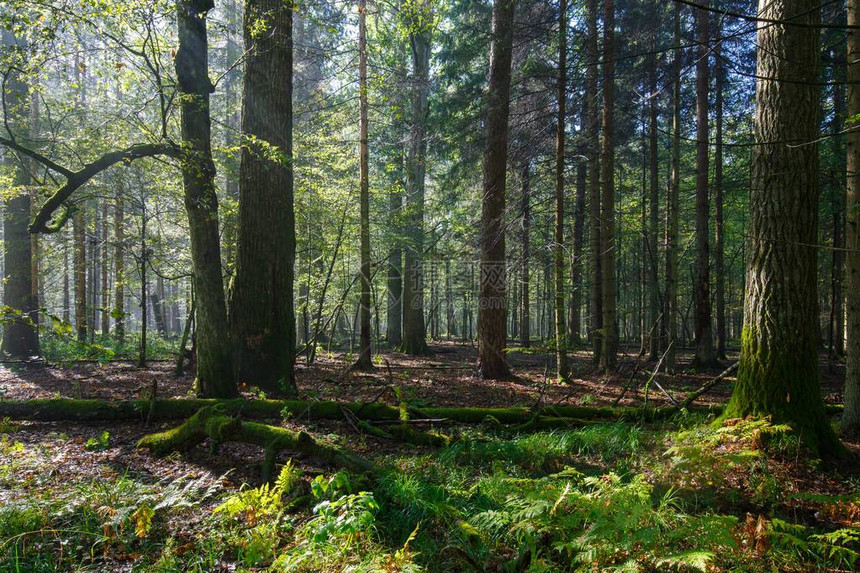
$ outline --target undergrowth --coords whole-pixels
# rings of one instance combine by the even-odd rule
[[[50,456],[16,442],[13,425],[0,439],[4,497],[0,512],[0,571],[97,571],[122,568],[143,571],[210,571],[227,565],[238,571],[696,571],[851,570],[858,565],[860,510],[858,494],[832,495],[823,490],[805,491],[792,479],[792,471],[821,476],[821,471],[784,429],[762,421],[743,421],[716,429],[700,418],[689,418],[658,427],[609,422],[580,429],[509,436],[489,428],[465,430],[460,440],[441,450],[392,455],[376,459],[384,469],[371,483],[340,471],[306,474],[288,459],[273,483],[224,490],[221,479],[185,477],[153,482],[128,473],[105,479],[68,483],[49,471]],[[84,455],[94,455],[111,444],[109,435],[98,437]],[[12,475],[36,474],[31,486],[16,490]]]

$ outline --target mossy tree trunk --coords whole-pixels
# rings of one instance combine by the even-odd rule
[[[211,124],[209,98],[214,88],[208,76],[208,46],[206,16],[213,7],[213,0],[177,0],[178,47],[175,58],[181,117],[182,151],[181,160],[185,206],[189,221],[194,286],[198,297],[196,325],[197,359],[197,386],[199,394],[209,397],[228,397],[237,395],[227,329],[227,313],[221,269],[218,205],[214,179],[215,169],[211,151]]]
[[[760,0],[760,15],[779,21],[795,20],[804,26],[761,26],[758,31],[759,55],[757,69],[755,133],[756,145],[753,149],[744,316],[741,357],[737,383],[724,416],[735,417],[750,415],[771,416],[775,423],[790,423],[806,443],[823,454],[840,453],[840,446],[826,416],[819,385],[818,360],[817,245],[819,187],[818,179],[819,95],[818,78],[819,40],[817,0]]]
[[[505,261],[505,200],[508,145],[508,121],[509,117],[514,8],[515,0],[495,0],[493,5],[492,44],[491,44],[486,144],[483,165],[483,192],[480,245],[481,254],[480,267],[478,321],[478,374],[484,379],[501,379],[511,377],[505,354],[506,338],[506,284]]]
[[[296,392],[294,376],[295,348],[295,319],[293,305],[293,287],[295,256],[292,145],[292,5],[281,0],[247,0],[244,15],[244,35],[246,55],[243,79],[242,137],[244,141],[239,172],[239,214],[236,268],[230,311],[230,327],[237,381],[292,395]],[[204,303],[198,289],[198,304]]]

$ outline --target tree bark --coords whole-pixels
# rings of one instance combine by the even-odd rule
[[[429,66],[431,51],[431,7],[429,2],[423,0],[412,4],[406,19],[409,27],[412,64],[412,121],[407,159],[407,191],[406,195],[407,241],[404,260],[402,350],[409,355],[420,355],[428,353],[425,337],[423,262],[424,256],[424,210],[426,166],[428,97],[429,89]]]
[[[614,149],[615,61],[614,43],[615,39],[615,13],[614,0],[604,0],[603,88],[602,130],[603,134],[601,152],[601,268],[602,328],[603,332],[600,365],[603,370],[608,372],[614,369],[617,363],[618,336],[616,310],[616,282],[615,221]]]
[[[723,132],[724,98],[723,93],[726,73],[722,55],[721,42],[717,43],[715,50],[716,69],[715,74],[715,137],[714,176],[713,186],[715,211],[715,248],[714,259],[715,281],[716,341],[715,347],[716,358],[720,360],[726,360],[726,322],[725,302],[724,229],[723,199],[724,195],[723,168]],[[721,34],[718,26],[715,34],[718,39]]]
[[[847,161],[846,174],[847,191],[846,214],[846,253],[847,353],[847,361],[844,394],[844,410],[841,425],[842,433],[860,435],[860,134],[855,123],[851,123],[846,132]],[[852,118],[860,114],[860,30],[850,28],[847,32],[847,117]],[[860,26],[860,0],[847,0],[847,23],[851,26]]]
[[[665,298],[663,311],[665,328],[666,368],[668,372],[674,370],[676,365],[676,350],[678,346],[678,303],[677,299],[678,287],[678,239],[679,217],[680,177],[681,103],[681,77],[682,57],[680,31],[680,4],[676,3],[674,10],[674,23],[673,44],[675,51],[673,67],[671,168],[666,217],[665,272]]]
[[[598,48],[598,33],[597,29],[598,9],[597,0],[586,0],[586,19],[587,23],[586,52],[587,67],[586,71],[585,94],[588,116],[585,122],[588,167],[586,192],[589,205],[590,286],[590,322],[589,329],[593,352],[593,364],[599,365],[602,347],[602,277],[601,262],[602,258],[599,137]]]
[[[73,258],[75,305],[75,323],[78,341],[84,343],[87,339],[87,298],[86,275],[86,239],[83,207],[79,207],[73,216],[73,231],[74,253]]]
[[[564,305],[564,279],[565,275],[564,260],[564,201],[566,97],[567,69],[566,60],[568,23],[567,16],[567,0],[560,0],[559,29],[559,65],[557,81],[557,116],[556,139],[555,192],[555,222],[553,248],[555,293],[554,308],[555,316],[556,360],[556,373],[559,380],[565,381],[568,377],[567,348],[567,329]]]
[[[506,289],[504,221],[508,142],[509,99],[510,91],[514,10],[515,0],[494,0],[490,62],[486,144],[483,165],[483,191],[481,229],[481,261],[479,287],[478,330],[478,373],[482,379],[503,379],[511,376],[505,355],[506,339]]]
[[[118,179],[114,210],[114,234],[115,248],[114,252],[115,292],[115,298],[112,312],[114,319],[114,333],[119,343],[123,344],[125,340],[125,315],[124,304],[125,288],[124,233],[124,204],[122,179]]]
[[[366,0],[359,0],[359,127],[359,138],[360,142],[359,161],[360,244],[359,343],[358,357],[352,368],[358,370],[367,370],[373,367],[371,353],[371,278],[369,204],[369,168],[368,123],[367,72],[367,61]]]
[[[656,54],[652,53],[649,57],[648,66],[649,100],[648,151],[649,189],[649,206],[648,239],[645,265],[648,270],[647,282],[649,306],[648,337],[648,355],[650,360],[658,360],[660,352],[661,315],[659,286],[659,268],[657,252],[659,219],[659,173],[658,150],[658,112],[657,107],[658,95]],[[650,11],[655,27],[657,20],[656,0],[651,0]],[[656,50],[657,27],[651,35],[652,51]]]
[[[819,97],[819,40],[817,0],[760,0],[759,13],[767,18],[796,22],[801,25],[759,26],[756,97],[755,134],[752,162],[744,327],[738,379],[725,414],[728,418],[750,415],[771,416],[774,423],[789,423],[810,447],[822,454],[841,454],[841,447],[827,419],[820,391],[818,365],[817,240],[819,186],[818,179]]]
[[[530,160],[526,159],[521,169],[521,178],[522,196],[521,200],[522,220],[522,246],[521,269],[521,299],[520,322],[520,342],[522,347],[530,348],[531,333],[530,328],[531,324],[530,301],[530,255],[531,210],[530,203],[531,199],[530,192],[530,173],[531,169]]]
[[[579,157],[577,165],[576,191],[574,208],[573,245],[570,261],[571,269],[570,307],[568,314],[568,334],[570,344],[575,347],[581,346],[582,307],[583,303],[583,257],[587,178],[588,167],[587,158],[587,131],[584,126],[588,119],[588,97],[583,97],[581,111],[581,128],[577,149]]]
[[[101,229],[101,278],[101,315],[100,320],[102,335],[106,337],[109,333],[110,327],[110,303],[109,276],[109,227],[108,223],[109,209],[108,199],[102,199],[102,206]]]
[[[296,393],[293,369],[295,360],[295,319],[293,305],[293,287],[295,256],[295,227],[293,199],[292,111],[292,6],[279,0],[246,0],[243,26],[246,56],[243,80],[242,136],[248,142],[242,149],[239,178],[239,220],[235,278],[230,311],[230,325],[237,381],[292,395]],[[197,289],[198,305],[203,304],[202,293]],[[260,25],[265,26],[265,33],[260,33]]]
[[[236,395],[227,325],[227,316],[221,268],[220,241],[218,226],[218,203],[214,180],[215,168],[211,151],[211,125],[209,101],[213,88],[208,75],[208,45],[205,15],[213,8],[213,0],[176,0],[178,33],[178,45],[175,61],[181,116],[180,120],[183,145],[181,160],[185,203],[190,229],[192,262],[195,290],[198,297],[196,328],[197,360],[197,390],[201,395],[209,397],[228,397]]]
[[[709,100],[709,14],[705,9],[696,9],[697,45],[696,84],[696,269],[694,290],[695,294],[695,355],[693,361],[694,367],[711,368],[715,363],[711,322],[709,231],[709,128],[708,120]]]
[[[5,190],[3,203],[4,213],[3,242],[4,250],[3,303],[7,308],[4,314],[11,312],[4,321],[2,345],[2,354],[13,359],[29,359],[40,355],[38,328],[38,298],[36,294],[33,273],[33,244],[27,229],[31,210],[31,195],[27,186],[32,184],[27,167],[21,163],[26,158],[17,158],[11,153],[6,153],[6,161],[14,176],[13,183],[16,188],[12,190]],[[8,124],[30,132],[28,117],[28,86],[13,66],[8,76],[4,76],[4,87],[6,91],[3,95]],[[20,52],[22,57],[26,46],[8,30],[2,30],[3,46],[6,50]]]

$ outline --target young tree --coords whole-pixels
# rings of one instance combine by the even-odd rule
[[[753,151],[747,255],[747,272],[741,357],[737,381],[725,417],[771,416],[774,423],[789,423],[807,444],[824,454],[840,453],[840,445],[826,417],[820,392],[818,366],[817,273],[818,174],[819,100],[818,78],[819,42],[818,0],[785,0],[781,2],[760,1],[759,15],[767,19],[798,23],[759,27],[757,35],[758,54],[756,91],[755,144]]]
[[[292,5],[282,0],[246,0],[243,26],[246,55],[243,78],[242,149],[239,178],[239,218],[236,269],[230,312],[230,324],[237,380],[293,395],[296,391],[293,369],[295,358],[295,320],[293,306],[293,286],[295,255],[292,149]]]
[[[846,254],[845,258],[847,287],[846,291],[847,313],[847,360],[844,396],[844,408],[841,425],[842,432],[848,435],[860,435],[860,133],[854,120],[846,131],[847,159],[846,175],[847,189],[846,216]],[[852,27],[847,32],[847,117],[856,118],[860,113],[860,29],[860,0],[847,0],[847,24]]]
[[[557,376],[559,380],[566,380],[568,376],[567,351],[567,336],[564,303],[564,198],[565,151],[566,97],[567,71],[566,60],[568,25],[567,0],[560,0],[559,13],[559,65],[557,81],[557,108],[555,190],[555,223],[553,249],[554,267],[555,297],[554,305],[555,315],[556,359]]]
[[[617,359],[618,339],[616,309],[616,258],[615,215],[614,150],[615,62],[614,44],[615,40],[615,11],[614,0],[604,0],[603,88],[601,160],[601,249],[601,268],[602,328],[603,332],[600,365],[603,370],[610,371],[616,367]]]
[[[198,392],[205,397],[231,397],[237,394],[233,371],[227,325],[227,312],[221,268],[218,203],[214,179],[215,169],[211,149],[210,95],[214,88],[208,74],[208,47],[206,15],[213,7],[213,0],[176,0],[178,36],[175,64],[179,92],[180,120],[183,143],[181,158],[185,205],[189,222],[194,282],[198,303],[196,311],[197,375]]]
[[[506,290],[504,221],[508,142],[509,97],[510,91],[513,32],[514,0],[494,0],[488,96],[487,131],[483,167],[483,192],[480,245],[481,249],[478,320],[478,374],[484,379],[503,379],[511,376],[505,355],[506,337]]]

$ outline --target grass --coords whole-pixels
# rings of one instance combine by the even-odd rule
[[[841,493],[801,488],[809,477],[823,475],[815,462],[802,457],[799,445],[765,422],[746,422],[718,429],[699,417],[661,426],[609,423],[571,430],[509,436],[497,429],[467,429],[459,441],[441,450],[388,454],[375,460],[385,468],[372,489],[361,489],[360,481],[342,471],[306,475],[288,462],[272,484],[225,490],[218,480],[188,477],[156,482],[129,473],[71,483],[50,472],[51,452],[16,442],[12,432],[0,440],[2,487],[16,497],[0,507],[0,571],[97,571],[131,565],[138,571],[209,571],[228,563],[239,571],[526,571],[659,570],[692,571],[850,570],[857,566],[860,547],[860,498],[850,489],[858,484],[830,473],[827,483],[843,482]],[[16,488],[9,475],[36,475],[32,487]],[[84,449],[82,455],[99,455],[97,450]]]

